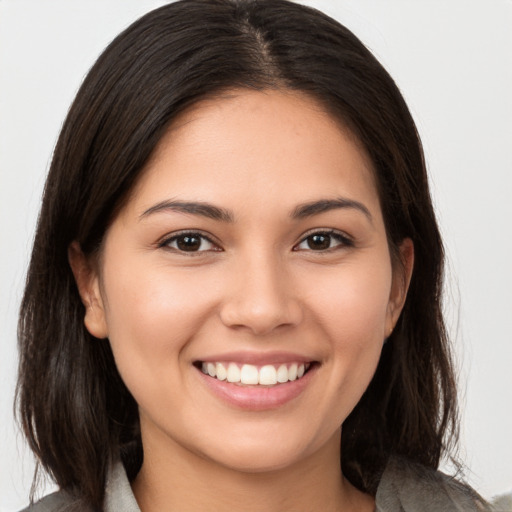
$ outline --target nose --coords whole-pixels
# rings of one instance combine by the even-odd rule
[[[279,328],[295,326],[302,322],[303,312],[297,292],[294,287],[290,271],[284,264],[279,264],[275,258],[254,256],[240,262],[236,271],[231,274],[230,279],[232,284],[227,291],[226,296],[221,307],[220,316],[223,323],[230,328],[245,329],[260,337],[270,333]]]

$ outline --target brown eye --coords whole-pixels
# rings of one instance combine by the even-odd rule
[[[337,231],[318,231],[320,232],[313,233],[303,239],[299,244],[294,247],[294,251],[302,251],[306,250],[319,252],[345,248],[354,246],[354,242],[347,236]]]
[[[308,248],[314,250],[324,250],[328,249],[331,245],[331,236],[327,234],[315,234],[310,236],[306,239],[307,241]]]
[[[183,251],[197,251],[200,249],[202,241],[200,237],[196,236],[184,235],[176,239],[176,243],[178,248]]]
[[[213,242],[203,235],[199,233],[183,233],[174,236],[168,239],[160,245],[178,252],[202,252],[216,250],[218,249]]]

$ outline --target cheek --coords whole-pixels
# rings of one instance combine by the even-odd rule
[[[335,272],[317,272],[315,278],[315,293],[309,295],[308,302],[318,321],[329,333],[332,340],[339,340],[341,345],[364,345],[376,336],[382,342],[384,337],[391,285],[391,273],[390,266],[383,265],[382,261],[375,265],[369,265],[347,264],[342,266]]]
[[[340,269],[335,279],[317,274],[318,293],[310,297],[310,303],[315,305],[309,309],[314,312],[314,322],[323,330],[323,334],[328,343],[326,349],[328,362],[332,369],[331,376],[333,388],[346,399],[339,402],[344,408],[341,415],[346,416],[359,400],[373,376],[379,360],[386,331],[386,323],[391,281],[391,271],[381,264],[377,266],[365,266],[347,265]]]
[[[106,307],[106,317],[111,345],[118,368],[126,383],[134,394],[133,386],[140,387],[148,386],[150,382],[167,381],[179,371],[179,365],[185,360],[187,344],[198,328],[209,317],[214,299],[211,293],[199,293],[200,285],[194,277],[194,273],[177,273],[160,266],[145,265],[139,269],[137,265],[129,262],[118,261],[115,269],[105,269],[104,295],[109,298]]]

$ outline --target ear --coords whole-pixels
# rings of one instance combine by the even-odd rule
[[[386,328],[385,338],[390,336],[397,322],[406,300],[408,290],[412,275],[414,264],[414,244],[410,238],[405,238],[399,246],[399,255],[400,261],[393,263],[393,274],[391,291],[388,304]]]
[[[68,248],[68,260],[74,276],[82,302],[86,310],[84,319],[84,323],[89,333],[97,338],[106,338],[108,333],[105,310],[100,287],[99,274],[95,264],[91,260],[84,255],[78,242],[73,241]]]

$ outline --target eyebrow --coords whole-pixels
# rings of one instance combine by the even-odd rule
[[[204,202],[166,200],[155,205],[146,210],[140,215],[140,220],[156,212],[169,211],[174,211],[189,214],[202,216],[214,220],[230,223],[234,221],[234,216],[230,211]]]
[[[209,203],[198,201],[187,201],[165,200],[147,209],[140,215],[139,220],[157,212],[172,211],[189,214],[202,216],[214,220],[230,223],[234,222],[234,215],[230,210],[215,206]],[[354,209],[363,213],[372,224],[373,218],[368,208],[361,202],[345,198],[336,198],[334,199],[323,199],[301,204],[296,206],[291,213],[291,218],[297,220],[306,218],[337,209]]]
[[[333,199],[323,199],[299,205],[292,211],[292,218],[297,219],[301,219],[324,213],[336,209],[354,209],[363,213],[372,224],[373,222],[373,218],[368,208],[362,202],[340,197]]]

